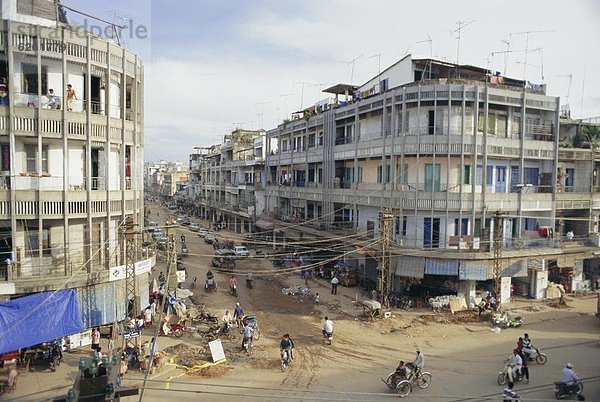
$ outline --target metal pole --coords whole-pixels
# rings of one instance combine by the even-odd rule
[[[500,310],[501,300],[500,294],[501,288],[502,262],[501,260],[502,254],[502,244],[503,222],[503,218],[502,213],[499,209],[494,215],[494,287],[497,310]]]
[[[384,209],[380,215],[381,234],[380,259],[380,267],[379,290],[383,303],[387,307],[389,307],[389,301],[388,297],[393,289],[393,273],[390,268],[390,263],[389,246],[391,231],[391,227],[390,223],[393,215],[388,209]]]

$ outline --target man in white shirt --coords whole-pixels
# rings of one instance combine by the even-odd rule
[[[521,357],[518,352],[518,349],[514,349],[513,352],[512,356],[508,357],[510,358],[505,361],[511,365],[513,371],[512,375],[515,380],[520,376],[522,366],[523,362]]]
[[[417,369],[417,372],[423,371],[422,370],[424,366],[424,356],[419,348],[417,348],[416,353],[417,354],[414,361],[414,364]]]
[[[331,281],[332,288],[331,289],[331,294],[337,295],[337,289],[339,282],[339,278],[338,280],[337,276],[334,276]]]
[[[333,322],[326,316],[325,318],[323,330],[323,335],[326,336],[329,334],[333,334]]]

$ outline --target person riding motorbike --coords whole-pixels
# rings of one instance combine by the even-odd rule
[[[223,326],[223,331],[226,332],[230,329],[230,327],[233,323],[233,318],[230,313],[229,311],[226,311],[222,318]]]
[[[285,350],[289,353],[289,357],[291,361],[293,358],[293,353],[294,343],[292,339],[290,337],[288,333],[284,334],[283,338],[280,343],[280,352],[282,360],[283,358]]]
[[[504,362],[509,364],[512,369],[512,373],[513,379],[517,379],[521,375],[521,371],[520,371],[522,367],[523,361],[521,357],[518,352],[519,352],[518,349],[514,349],[512,355]]]
[[[326,315],[325,319],[323,329],[322,331],[324,336],[331,336],[333,333],[333,323]]]
[[[566,384],[567,385],[573,385],[580,381],[580,379],[577,375],[573,370],[573,364],[571,363],[567,363],[565,367],[564,369],[563,367],[561,374],[562,378],[562,382]]]
[[[246,275],[246,283],[247,287],[251,287],[253,284],[253,276],[252,272],[248,272]]]
[[[528,333],[524,333],[524,338],[523,336],[522,342],[523,348],[522,346],[522,351],[524,355],[523,358],[528,359],[532,352],[533,345]]]

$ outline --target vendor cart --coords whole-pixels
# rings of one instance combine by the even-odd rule
[[[378,303],[380,302],[368,299],[362,302],[363,308],[363,314],[366,315],[370,316],[372,318],[381,314],[381,303]]]

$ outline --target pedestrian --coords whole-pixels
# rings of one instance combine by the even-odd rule
[[[337,295],[337,289],[339,282],[339,278],[338,280],[337,276],[334,276],[331,281],[331,286],[332,284],[331,290],[331,294]]]
[[[166,282],[166,279],[162,271],[160,271],[158,279],[158,283],[161,288]]]
[[[234,315],[233,316],[236,321],[238,328],[241,328],[242,326],[242,319],[244,315],[244,312],[239,302],[237,304],[236,302],[236,307],[234,311]]]
[[[67,84],[67,108],[68,112],[73,110],[73,100],[78,100],[76,93],[71,84]]]
[[[527,383],[529,383],[529,377],[528,362],[529,358],[527,354],[524,353],[524,356],[522,356],[522,361],[521,374],[524,380],[526,380]]]
[[[521,400],[520,399],[520,395],[513,391],[514,384],[513,382],[509,382],[507,388],[504,389],[502,393],[502,397],[504,402],[517,401]]]
[[[96,351],[99,349],[100,345],[100,333],[98,328],[96,326],[92,331],[92,341],[91,346],[92,350]]]
[[[144,314],[145,326],[147,326],[151,325],[152,321],[152,310],[150,306],[149,306],[144,309]]]
[[[315,304],[319,304],[320,302],[320,298],[319,293],[316,293],[315,298]]]

